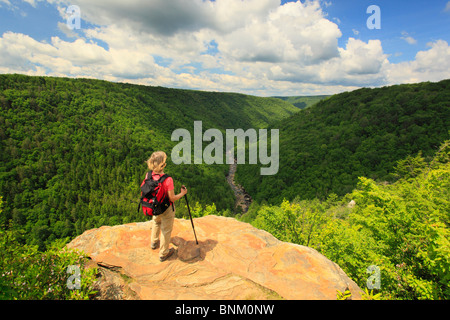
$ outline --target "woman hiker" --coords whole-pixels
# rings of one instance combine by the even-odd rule
[[[168,259],[174,252],[174,248],[169,248],[175,215],[174,202],[180,199],[187,193],[187,189],[183,186],[179,194],[175,196],[174,189],[174,183],[172,177],[167,177],[161,185],[161,192],[165,192],[165,196],[169,198],[170,204],[166,211],[160,215],[156,216],[153,216],[152,221],[153,221],[151,237],[151,247],[153,250],[157,249],[159,243],[159,253],[160,261],[162,262]],[[166,166],[166,161],[167,157],[166,153],[162,151],[158,151],[153,153],[147,161],[148,168],[152,173],[153,180],[158,180],[165,175],[164,170]],[[161,241],[159,239],[161,233]]]

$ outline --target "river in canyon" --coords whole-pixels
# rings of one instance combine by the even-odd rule
[[[237,160],[233,158],[232,153],[231,155],[231,150],[227,150],[227,159],[232,160],[227,163],[231,162],[228,174],[226,178],[228,183],[233,191],[236,198],[235,205],[235,210],[239,211],[239,207],[241,208],[243,213],[247,212],[252,202],[252,198],[239,183],[238,185],[234,180],[237,167]]]

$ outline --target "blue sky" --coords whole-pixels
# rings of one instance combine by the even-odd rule
[[[448,1],[407,1],[403,0],[391,1],[339,0],[339,2],[326,9],[330,17],[339,19],[342,22],[339,24],[344,35],[341,39],[342,43],[347,38],[354,35],[353,30],[359,31],[358,38],[364,41],[372,39],[378,39],[382,40],[384,51],[390,54],[403,53],[398,57],[392,57],[391,62],[397,62],[414,59],[416,53],[420,50],[425,50],[429,42],[440,39],[450,42],[450,12],[445,11]],[[369,15],[360,15],[372,4],[378,5],[381,10],[381,19],[382,21],[380,30],[369,30],[366,26],[366,22]],[[418,42],[413,46],[404,40],[403,31]]]
[[[170,0],[130,0],[125,2],[117,0],[25,0],[0,0],[0,73],[99,78],[111,81],[215,91],[232,91],[264,96],[330,94],[359,88],[425,81],[437,81],[450,78],[450,0],[419,1],[343,0],[280,1],[276,0]],[[81,12],[81,30],[71,30],[67,27],[68,5],[77,5]],[[381,30],[367,29],[367,7],[377,5],[381,12]]]

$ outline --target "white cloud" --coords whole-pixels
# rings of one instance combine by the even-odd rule
[[[78,34],[76,33],[68,27],[66,23],[62,22],[58,22],[57,27],[58,25],[58,29],[62,31],[68,38],[74,38],[78,37]]]
[[[281,7],[279,6],[267,15],[249,22],[244,26],[222,36],[218,35],[217,39],[221,49],[222,54],[231,60],[241,62],[269,62],[274,63],[289,62],[306,65],[329,59],[338,55],[337,40],[342,35],[337,25],[323,18],[319,5],[303,5],[299,3],[289,3]]]
[[[18,10],[18,7],[10,2],[9,0],[0,0],[0,8],[4,7],[8,10],[14,11]],[[22,17],[24,14],[25,13],[21,13]]]
[[[413,45],[417,44],[417,40],[409,36],[402,38],[409,44]]]
[[[339,63],[347,75],[365,75],[378,74],[380,71],[383,64],[387,62],[387,57],[383,52],[380,40],[371,40],[367,43],[350,37],[345,50],[341,48],[341,60]]]
[[[52,37],[51,43],[39,42],[26,35],[8,32],[0,39],[0,49],[1,55],[0,62],[3,72],[17,72],[28,71],[32,73],[45,71],[45,74],[61,76],[61,75],[106,78],[116,80],[147,77],[155,74],[155,70],[160,66],[156,66],[151,55],[146,54],[144,50],[111,49],[108,51],[92,41],[78,39],[73,42],[66,42],[57,37]]]
[[[98,25],[112,25],[130,27],[136,32],[151,33],[156,36],[172,36],[177,33],[195,32],[205,28],[224,32],[228,32],[242,26],[249,19],[257,18],[265,14],[270,10],[279,6],[279,0],[237,0],[217,0],[213,2],[200,0],[153,0],[149,1],[135,0],[122,1],[118,0],[51,0],[61,6],[66,7],[70,4],[79,6],[84,19]]]
[[[4,4],[8,6],[11,6],[11,4],[9,0],[0,0],[0,6],[1,8],[2,4]]]
[[[83,20],[95,26],[76,32],[69,31],[62,21],[57,26],[72,40],[66,41],[58,37],[52,37],[50,43],[37,41],[26,35],[9,32],[0,37],[0,73],[13,72],[78,77],[91,77],[114,81],[218,91],[234,91],[262,95],[284,95],[334,93],[359,87],[411,82],[415,79],[426,80],[449,78],[450,55],[446,41],[431,43],[429,49],[418,53],[415,61],[398,64],[390,63],[379,40],[362,41],[350,37],[343,48],[337,44],[342,34],[335,19],[329,20],[321,7],[331,3],[317,0],[292,2],[280,6],[280,0],[217,0],[213,2],[201,0],[126,0],[47,0],[58,7],[61,17],[65,17],[65,8],[69,5],[79,5]],[[412,44],[416,41],[404,31],[401,38]],[[213,40],[217,45],[213,54],[208,54]]]
[[[21,0],[29,4],[33,7],[36,7],[36,0]]]
[[[16,34],[11,32],[3,33],[3,37],[0,40],[0,65],[3,71],[10,70],[21,72],[33,71],[36,54],[42,53],[48,56],[54,52],[54,48],[50,45],[38,42],[28,36],[21,34]]]
[[[403,31],[402,34],[402,35],[401,39],[405,40],[408,44],[413,45],[417,44],[417,40],[410,36],[407,32]]]
[[[350,37],[345,48],[339,48],[339,55],[331,59],[323,61],[318,64],[303,67],[298,65],[290,64],[280,64],[271,68],[271,79],[282,81],[286,81],[302,83],[311,83],[323,85],[336,85],[340,84],[350,86],[363,86],[382,83],[384,80],[384,75],[382,71],[385,65],[389,63],[386,56],[383,52],[380,40],[372,40],[367,43]]]
[[[412,83],[426,81],[437,81],[450,78],[450,48],[447,42],[442,40],[437,41],[428,44],[430,49],[418,52],[414,61],[404,62],[397,64],[391,64],[386,71],[387,75],[387,80],[389,84],[402,83]]]
[[[444,12],[450,12],[450,1],[448,1],[445,8],[444,7]]]

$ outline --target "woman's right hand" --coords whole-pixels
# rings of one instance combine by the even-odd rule
[[[183,196],[187,194],[187,189],[183,184],[181,188],[181,193]]]

